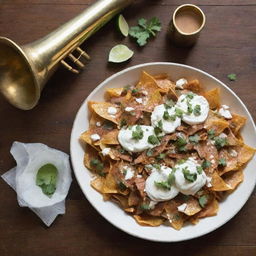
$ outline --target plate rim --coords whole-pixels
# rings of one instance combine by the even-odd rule
[[[247,202],[253,192],[256,185],[256,178],[254,184],[251,189],[247,194],[246,199],[242,205],[233,212],[232,216],[221,222],[217,225],[204,232],[192,237],[188,237],[183,239],[173,240],[163,240],[155,238],[155,239],[145,237],[136,233],[130,232],[119,226],[110,219],[105,216],[105,214],[99,211],[94,203],[87,194],[87,193],[83,188],[74,167],[75,166],[73,152],[72,147],[75,140],[79,143],[78,138],[76,138],[74,133],[75,127],[79,113],[83,111],[83,106],[92,95],[99,90],[107,83],[113,79],[125,73],[138,68],[158,65],[169,66],[177,66],[187,68],[200,73],[209,77],[214,80],[230,92],[239,102],[247,113],[255,133],[256,135],[256,127],[253,119],[251,114],[243,102],[237,94],[224,83],[217,78],[207,72],[195,67],[188,65],[172,62],[147,62],[129,67],[115,73],[108,77],[96,86],[84,100],[81,104],[75,116],[72,127],[70,139],[70,157],[73,170],[74,174],[79,186],[83,193],[86,198],[96,211],[105,219],[115,227],[124,232],[134,237],[154,242],[172,243],[190,240],[203,236],[212,232],[219,228],[228,222],[237,215],[237,214],[244,206]]]

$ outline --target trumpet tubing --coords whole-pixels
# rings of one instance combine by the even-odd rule
[[[134,0],[99,0],[85,10],[80,14],[43,38],[31,43],[21,46],[9,39],[4,37],[0,37],[0,90],[10,103],[16,107],[25,110],[32,109],[38,102],[42,89],[47,81],[59,65],[61,64],[70,71],[77,74],[82,69],[90,58],[88,54],[79,47],[84,41],[98,30],[114,16],[127,6],[131,4]],[[69,63],[64,59],[69,58]]]

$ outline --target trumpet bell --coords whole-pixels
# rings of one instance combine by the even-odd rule
[[[0,81],[0,91],[6,98],[10,103],[20,109],[27,110],[32,109],[37,103],[40,97],[40,86],[35,76],[36,72],[34,71],[32,66],[25,52],[18,45],[8,38],[0,37],[0,74],[1,72]]]

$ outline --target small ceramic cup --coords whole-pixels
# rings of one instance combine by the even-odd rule
[[[198,7],[194,5],[190,4],[185,4],[180,6],[174,11],[172,19],[169,26],[169,30],[172,42],[178,46],[184,47],[188,47],[194,45],[199,37],[201,31],[205,25],[205,21],[206,21],[205,15],[202,10]],[[193,15],[193,18],[196,18],[197,23],[198,23],[194,30],[186,31],[177,24],[177,17],[181,17],[182,15],[183,14],[189,15],[189,14]],[[185,23],[184,26],[186,25]]]

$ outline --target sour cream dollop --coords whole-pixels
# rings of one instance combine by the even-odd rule
[[[162,128],[163,132],[167,133],[171,133],[174,132],[177,127],[181,125],[181,119],[177,116],[175,114],[175,107],[167,108],[166,108],[164,104],[163,104],[156,106],[153,111],[151,116],[151,120],[152,126],[157,127],[160,120],[161,122],[162,120]]]
[[[175,181],[177,189],[183,194],[188,195],[193,195],[197,192],[206,184],[207,178],[206,174],[205,173],[202,169],[198,172],[198,166],[200,169],[200,166],[194,158],[190,158],[181,164],[178,164],[174,167],[176,168],[175,175]],[[186,179],[186,175],[183,170],[187,170],[188,172],[196,177],[194,181],[190,181]]]
[[[118,138],[119,142],[124,149],[131,152],[141,152],[147,149],[152,148],[158,145],[153,145],[148,142],[148,137],[152,135],[156,135],[154,133],[154,129],[152,126],[140,125],[135,125],[124,129],[119,130]],[[141,128],[143,135],[141,139],[134,139],[133,134],[133,132],[137,132],[136,127],[138,126]]]
[[[182,120],[186,123],[192,125],[203,123],[206,119],[208,115],[209,109],[209,104],[205,97],[192,93],[187,93],[189,94],[184,94],[180,96],[177,102],[176,107],[183,111],[183,113]]]
[[[156,202],[164,201],[169,200],[177,196],[179,192],[175,185],[172,185],[169,190],[160,188],[156,186],[155,182],[162,182],[167,180],[169,175],[172,171],[172,169],[168,167],[164,166],[161,166],[159,171],[155,168],[152,168],[152,172],[148,178],[147,179],[145,185],[145,190],[150,199]]]

